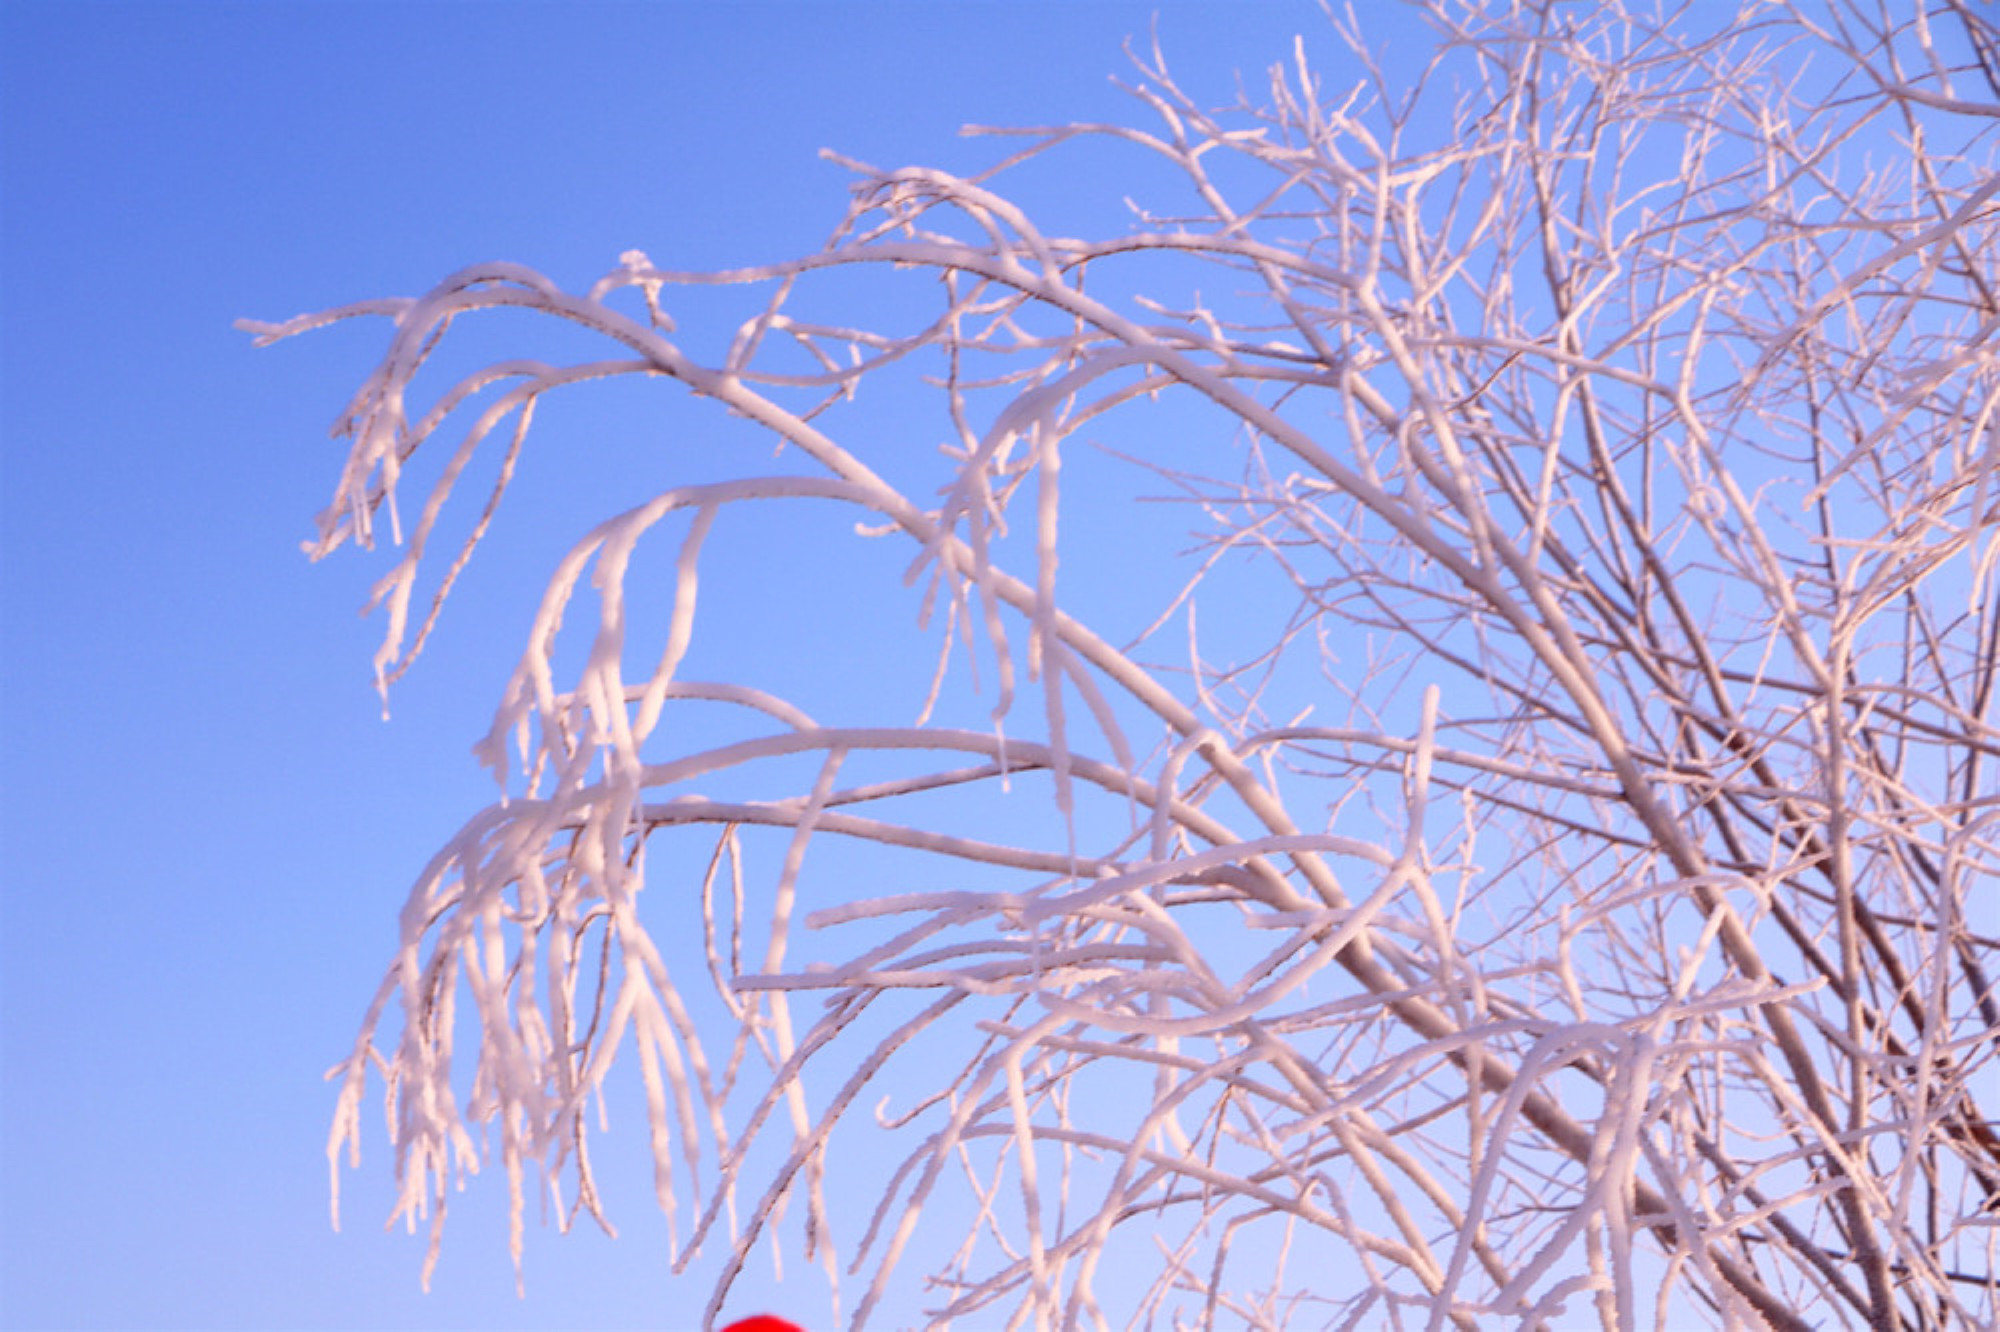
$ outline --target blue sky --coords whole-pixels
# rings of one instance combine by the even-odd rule
[[[257,352],[233,325],[367,297],[415,294],[467,262],[510,258],[582,285],[635,245],[671,267],[728,267],[810,250],[842,213],[847,172],[816,157],[823,146],[884,165],[978,166],[999,150],[956,135],[959,124],[1136,118],[1144,113],[1108,82],[1153,17],[1181,82],[1214,103],[1288,53],[1299,30],[1331,61],[1326,21],[1311,3],[703,4],[7,3],[0,7],[0,376],[0,774],[0,907],[0,1322],[10,1327],[671,1327],[689,1324],[707,1291],[669,1279],[663,1228],[641,1197],[620,1210],[625,1236],[530,1234],[527,1298],[515,1298],[498,1180],[480,1180],[458,1208],[432,1293],[418,1290],[422,1240],[383,1231],[390,1163],[380,1149],[346,1180],[346,1231],[330,1231],[323,1143],[333,1096],[319,1075],[343,1053],[392,944],[395,914],[414,872],[492,787],[468,756],[518,644],[478,607],[519,602],[497,572],[403,685],[385,726],[367,667],[380,627],[353,615],[383,561],[346,555],[313,567],[298,553],[342,457],[324,429],[381,348],[381,326],[344,328]],[[1119,184],[1084,175],[1039,202],[1115,223]]]

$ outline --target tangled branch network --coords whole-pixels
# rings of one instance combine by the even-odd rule
[[[2000,893],[2000,569],[1998,30],[1973,3],[1438,4],[1428,65],[1385,73],[1359,33],[1324,71],[1297,48],[1257,97],[1211,112],[1149,55],[1132,90],[1148,124],[1021,129],[984,175],[867,168],[825,248],[787,264],[678,273],[636,251],[580,292],[510,263],[469,267],[427,293],[252,327],[267,342],[354,317],[389,320],[389,349],[336,426],[352,448],[312,554],[393,533],[401,550],[377,590],[384,689],[416,657],[508,489],[544,399],[586,382],[713,423],[557,562],[480,752],[505,794],[448,841],[412,888],[394,957],[338,1080],[334,1178],[379,1077],[406,1219],[428,1217],[434,1260],[451,1180],[497,1161],[509,1184],[517,1263],[530,1193],[558,1220],[609,1220],[600,1115],[621,1096],[643,1101],[656,1192],[692,1254],[726,1253],[710,1320],[752,1253],[794,1231],[827,1272],[835,1319],[858,1327],[919,1304],[936,1325],[1990,1327],[1999,1324]],[[1101,241],[1048,234],[1010,200],[1076,155],[1160,189]],[[512,309],[566,325],[567,362],[515,359],[444,375],[460,326]],[[733,296],[747,303],[727,348],[700,353],[672,315]],[[812,607],[835,608],[825,640],[799,641]],[[731,581],[746,550],[782,576]],[[850,581],[895,546],[881,588]]]

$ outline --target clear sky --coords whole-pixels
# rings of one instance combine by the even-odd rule
[[[422,1240],[384,1231],[391,1165],[380,1147],[347,1182],[345,1232],[329,1229],[323,1144],[333,1097],[320,1074],[343,1053],[394,940],[395,915],[413,874],[492,787],[468,756],[518,644],[470,619],[449,626],[381,722],[367,667],[380,627],[353,615],[383,562],[344,555],[315,568],[298,551],[342,458],[324,429],[381,348],[382,325],[335,331],[259,352],[231,325],[373,296],[415,294],[467,262],[510,258],[582,285],[634,246],[675,268],[776,260],[815,247],[842,212],[847,174],[815,153],[970,169],[999,150],[955,135],[958,125],[1140,117],[1110,80],[1153,18],[1181,83],[1216,103],[1289,53],[1295,31],[1333,60],[1326,20],[1313,3],[618,4],[6,2],[0,5],[0,318],[1,768],[0,1323],[8,1327],[675,1327],[689,1324],[707,1291],[669,1280],[663,1226],[641,1197],[620,1209],[623,1238],[531,1232],[526,1299],[517,1299],[505,1250],[501,1181],[483,1177],[459,1205],[432,1293],[418,1290]],[[1115,208],[1117,183],[1079,178],[1074,189]]]

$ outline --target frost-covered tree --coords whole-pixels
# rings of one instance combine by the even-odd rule
[[[823,250],[749,270],[685,273],[635,250],[581,290],[508,263],[466,268],[420,298],[373,301],[254,329],[268,342],[355,316],[389,320],[389,348],[338,424],[353,446],[312,554],[394,533],[400,552],[379,585],[384,689],[418,653],[495,514],[544,396],[610,380],[712,407],[713,437],[683,433],[553,571],[481,752],[506,794],[451,837],[411,890],[395,955],[340,1076],[333,1152],[354,1144],[379,1070],[406,1216],[429,1215],[434,1257],[450,1178],[498,1161],[515,1216],[607,1217],[592,1154],[603,1100],[643,1104],[659,1194],[688,1244],[733,1254],[709,1317],[748,1256],[791,1229],[844,1285],[837,1319],[863,1326],[892,1290],[958,1325],[1990,1327],[2000,1323],[2000,886],[2000,291],[2000,30],[1972,0],[1746,0],[1740,5],[1434,0],[1429,64],[1379,68],[1361,31],[1332,65],[1289,53],[1257,95],[1212,111],[1153,53],[1139,61],[1137,124],[1022,129],[982,176],[866,167]],[[1097,190],[1118,153],[1134,168],[1131,225],[1089,238],[1049,234],[1009,199],[1010,180],[1094,150],[1074,189]],[[549,340],[502,320],[538,358],[440,372],[468,323],[523,309],[569,328]],[[745,302],[733,326],[673,321],[723,283]],[[895,1146],[889,1169],[841,1154],[858,1135]],[[483,507],[455,491],[481,465],[494,480]],[[729,643],[703,635],[731,595]]]

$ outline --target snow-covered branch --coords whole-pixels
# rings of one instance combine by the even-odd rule
[[[1049,127],[984,176],[862,168],[849,210],[818,253],[727,273],[682,273],[635,250],[580,292],[512,263],[468,267],[427,294],[254,327],[268,341],[351,317],[392,320],[389,349],[337,424],[353,447],[311,553],[372,542],[385,510],[401,552],[377,588],[384,690],[422,650],[483,541],[552,391],[622,379],[697,398],[780,448],[631,498],[557,562],[480,752],[506,792],[445,845],[411,890],[397,951],[340,1079],[332,1152],[358,1152],[372,1069],[383,1075],[404,1218],[431,1217],[434,1261],[450,1180],[497,1157],[509,1178],[517,1260],[530,1187],[609,1226],[589,1107],[636,1061],[660,1205],[733,1254],[709,1314],[759,1243],[797,1222],[813,1257],[860,1282],[854,1325],[925,1277],[939,1323],[1329,1326],[1988,1326],[1997,1321],[1999,926],[1997,501],[1995,31],[1981,12],[1840,1],[1683,8],[1435,2],[1429,66],[1384,72],[1359,37],[1342,63],[1276,65],[1262,100],[1211,111],[1150,55],[1135,91],[1153,125]],[[1090,137],[1174,166],[1188,189],[1122,234],[1050,235],[1008,197],[1008,171]],[[847,630],[936,659],[917,690],[853,679],[836,642],[796,642],[781,605],[731,604],[718,534],[755,528],[795,594],[841,604]],[[457,326],[506,308],[557,321],[573,360],[537,352],[432,381]],[[778,535],[842,512],[855,541],[901,543],[905,588],[844,586]],[[748,311],[722,353],[702,356],[678,329],[679,292],[733,286]],[[841,1142],[886,1132],[899,1166],[842,1179]],[[482,469],[493,488],[443,568],[432,549]],[[828,317],[818,283],[878,283],[880,304]],[[837,678],[781,692],[768,662],[805,652]],[[397,495],[429,486],[406,529]]]

